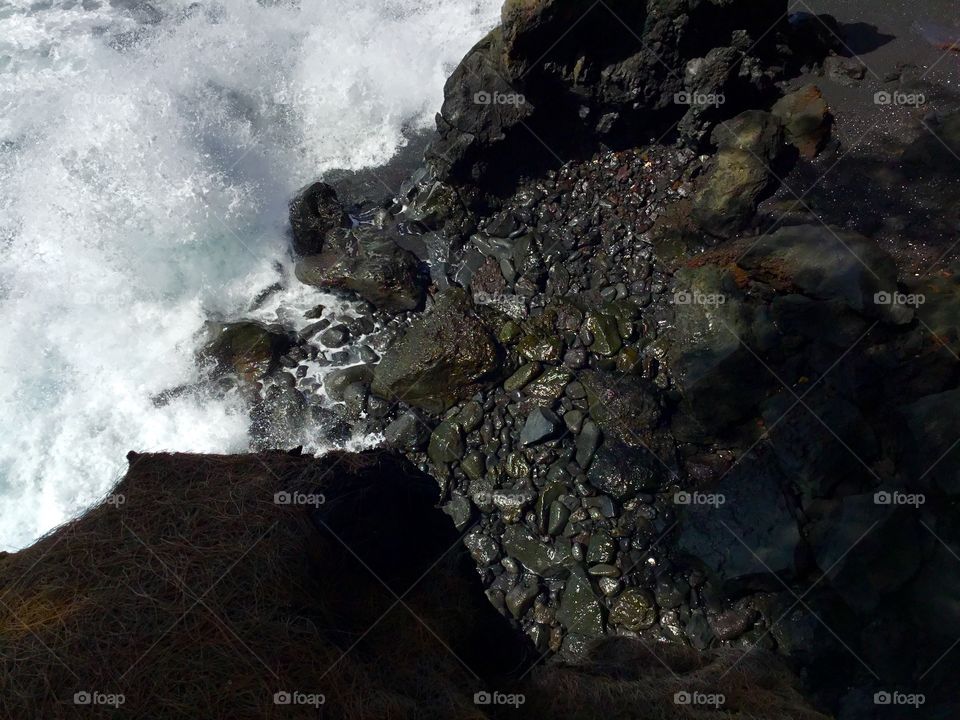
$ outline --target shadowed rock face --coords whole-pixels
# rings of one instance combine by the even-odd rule
[[[775,0],[760,2],[687,2],[683,0],[651,0],[639,3],[616,0],[591,6],[574,0],[508,0],[502,9],[502,24],[470,51],[445,87],[445,101],[437,120],[440,137],[428,150],[428,158],[439,179],[495,186],[509,173],[509,163],[531,169],[546,159],[542,145],[563,156],[595,147],[598,139],[610,145],[636,144],[677,124],[681,136],[698,145],[717,120],[731,117],[746,102],[771,95],[774,75],[758,60],[768,53],[786,18],[786,3]],[[730,106],[694,99],[721,96]]]

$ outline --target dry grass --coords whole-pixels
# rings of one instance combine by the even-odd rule
[[[0,559],[0,717],[21,720],[85,717],[142,718],[261,718],[319,717],[315,707],[274,705],[274,693],[285,690],[326,695],[322,716],[342,718],[481,717],[472,703],[473,677],[452,659],[428,630],[401,607],[395,608],[357,647],[340,657],[393,602],[392,595],[355,561],[342,563],[347,552],[319,534],[303,507],[274,504],[275,491],[329,492],[382,461],[375,457],[339,462],[336,456],[319,461],[285,455],[233,457],[140,455],[132,458],[130,472],[113,492],[126,500],[122,505],[103,503],[23,551]],[[415,593],[406,600],[441,635],[452,620]],[[125,702],[117,708],[74,705],[75,692],[123,693]],[[381,471],[396,472],[396,464]]]
[[[789,675],[765,659],[750,656],[731,673],[721,676],[740,653],[699,653],[683,648],[659,648],[657,658],[632,641],[616,640],[599,645],[583,665],[541,667],[519,684],[504,679],[521,673],[524,660],[520,636],[498,617],[486,600],[446,516],[432,507],[437,487],[404,462],[376,453],[311,459],[282,454],[240,456],[132,455],[130,471],[114,492],[124,503],[102,503],[20,553],[0,557],[0,719],[20,720],[73,718],[200,719],[293,718],[478,720],[489,717],[526,718],[689,720],[718,716],[717,710],[675,705],[673,695],[680,690],[725,693],[724,718],[818,720],[822,717],[806,709]],[[524,693],[527,702],[518,709],[474,706],[473,693],[481,688]],[[305,507],[275,504],[274,492],[325,493],[321,524]],[[119,707],[75,705],[74,694],[85,690],[125,696]],[[274,704],[278,690],[325,695],[323,706]],[[413,612],[398,604],[379,578],[383,578]]]

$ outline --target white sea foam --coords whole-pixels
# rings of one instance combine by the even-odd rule
[[[306,0],[287,2],[264,0],[60,1],[8,0],[0,6],[0,489],[0,547],[18,548],[65,520],[107,491],[124,468],[126,450],[243,451],[248,443],[244,409],[227,401],[184,396],[158,408],[150,400],[157,392],[195,379],[195,335],[208,315],[238,316],[256,292],[276,280],[275,261],[286,263],[283,224],[286,203],[295,189],[329,169],[373,166],[386,161],[403,141],[403,127],[428,127],[441,99],[443,81],[456,61],[496,20],[499,0]]]

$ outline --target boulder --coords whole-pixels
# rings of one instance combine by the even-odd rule
[[[262,378],[275,369],[279,357],[290,349],[294,343],[292,338],[279,326],[272,326],[253,321],[244,321],[227,324],[211,324],[208,328],[210,339],[201,352],[201,357],[213,360],[216,373],[233,373],[247,381],[255,381]]]
[[[899,589],[916,573],[921,563],[925,548],[936,542],[919,524],[916,509],[912,506],[885,504],[877,501],[877,496],[873,493],[846,497],[839,501],[822,517],[811,525],[809,539],[817,565],[824,572],[830,584],[851,607],[861,612],[872,612],[885,596]]]
[[[633,144],[646,133],[657,137],[678,124],[682,138],[696,144],[711,123],[759,103],[770,94],[776,63],[759,61],[760,57],[774,58],[776,29],[786,27],[785,1],[708,0],[704,2],[636,2],[613,0],[609,4],[585,8],[581,0],[508,0],[502,8],[502,23],[468,53],[446,85],[444,102],[437,119],[438,137],[427,150],[427,161],[440,181],[489,186],[537,163],[552,164],[556,158],[600,144]],[[686,100],[692,89],[698,93],[704,87],[728,101],[706,105]],[[670,68],[683,68],[696,59],[702,71],[687,78]]]
[[[435,304],[425,313],[418,317],[404,335],[386,351],[374,374],[372,389],[375,394],[390,401],[402,401],[432,413],[441,413],[497,380],[500,366],[500,349],[490,330],[477,314],[470,299],[462,289],[451,288],[437,295]]]
[[[643,448],[633,448],[614,440],[607,440],[597,452],[587,474],[590,484],[602,492],[622,501],[628,500],[641,492],[651,492],[656,490],[665,479],[666,469],[652,453]]]
[[[761,236],[738,261],[739,266],[750,273],[752,278],[767,282],[780,289],[797,289],[803,294],[818,300],[836,301],[867,317],[900,324],[910,322],[914,314],[911,306],[898,302],[897,268],[894,259],[873,241],[857,233],[819,224],[783,227],[773,233]]]
[[[769,113],[751,109],[716,127],[711,138],[719,149],[698,184],[693,201],[692,217],[701,228],[713,236],[730,237],[745,227],[753,216],[759,202],[774,178],[770,168],[777,156],[782,139],[782,129],[779,121]]]
[[[833,118],[819,88],[810,84],[784,96],[773,107],[771,112],[783,125],[785,141],[796,148],[804,159],[814,159],[829,138]]]
[[[350,227],[350,218],[344,210],[333,187],[322,182],[316,182],[303,189],[290,204],[289,215],[293,238],[293,248],[296,254],[303,256],[316,254],[322,252],[326,234],[337,228]]]
[[[418,272],[418,262],[413,254],[399,247],[391,237],[371,228],[358,228],[350,230],[340,229],[328,234],[323,250],[318,254],[302,258],[296,265],[296,277],[303,283],[327,289],[345,290],[355,293],[375,306],[388,312],[395,313],[416,309],[423,302],[424,286]]]
[[[681,530],[678,540],[678,548],[698,558],[723,581],[734,581],[741,578],[771,573],[790,574],[794,571],[794,556],[801,536],[782,488],[783,480],[777,468],[765,458],[751,459],[751,463],[741,463],[711,486],[692,492],[678,493],[674,499],[679,511]]]
[[[960,445],[956,444],[960,433],[960,390],[952,390],[921,398],[905,407],[901,411],[906,421],[910,435],[904,443],[906,447],[906,462],[911,480],[921,481],[951,496],[960,495]]]

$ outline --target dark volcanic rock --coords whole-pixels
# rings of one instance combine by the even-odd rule
[[[634,146],[643,133],[662,134],[679,121],[681,135],[696,144],[711,122],[728,117],[771,94],[775,71],[764,70],[757,56],[772,54],[777,27],[785,27],[786,3],[781,1],[634,2],[614,0],[607,6],[584,7],[580,0],[507,0],[502,11],[503,23],[470,51],[445,86],[445,100],[437,120],[439,137],[428,149],[427,158],[439,179],[488,185],[542,162],[554,162],[554,156],[595,146],[599,142]],[[699,101],[702,94],[724,96],[726,101]]]
[[[434,413],[444,412],[459,400],[465,399],[495,380],[499,364],[499,347],[485,323],[478,317],[468,296],[460,288],[452,288],[438,295],[435,305],[418,318],[402,338],[386,351],[375,372],[372,387],[374,393],[390,401],[401,401]]]
[[[280,326],[268,326],[252,320],[221,325],[214,325],[209,328],[212,337],[200,354],[215,361],[217,372],[232,372],[249,381],[257,380],[265,376],[275,367],[280,356],[292,347],[294,341]]]
[[[620,442],[607,440],[596,453],[587,475],[591,485],[619,500],[626,500],[641,492],[648,492],[657,489],[665,475],[665,468],[650,452],[642,448],[632,448]]]
[[[321,252],[301,259],[296,265],[296,275],[301,282],[323,288],[345,290],[354,292],[377,307],[393,313],[416,309],[422,303],[424,288],[418,273],[418,262],[413,254],[399,247],[391,237],[371,228],[360,228],[349,230],[339,230],[329,234]]]
[[[293,235],[293,249],[300,256],[317,254],[322,251],[327,233],[338,227],[349,227],[350,219],[341,205],[334,188],[322,182],[317,182],[302,190],[290,204],[290,223]]]
[[[677,543],[681,549],[699,558],[725,582],[746,576],[793,572],[794,556],[800,536],[796,521],[792,515],[781,487],[782,480],[778,471],[767,462],[751,462],[749,466],[738,465],[717,483],[702,490],[678,493],[674,499],[681,512],[681,534]]]
[[[707,232],[718,237],[729,237],[744,227],[752,217],[763,194],[768,188],[773,178],[771,167],[779,151],[782,135],[781,123],[768,113],[751,109],[720,125],[714,130],[712,138],[719,150],[700,184],[693,203],[693,219]]]

